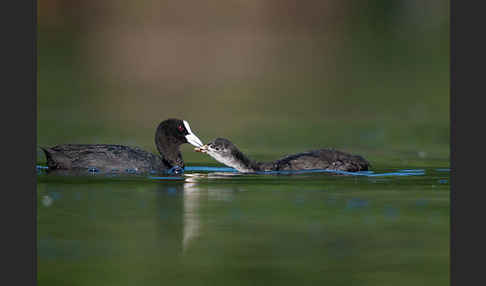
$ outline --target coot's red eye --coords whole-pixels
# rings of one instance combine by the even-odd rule
[[[182,125],[179,125],[178,128],[178,130],[182,132],[183,130],[183,129]]]

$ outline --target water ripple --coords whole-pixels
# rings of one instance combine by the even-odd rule
[[[276,174],[288,175],[293,174],[327,173],[357,176],[373,177],[396,176],[420,176],[425,175],[426,171],[423,169],[404,169],[395,171],[376,173],[373,171],[364,171],[352,172],[336,170],[318,169],[314,169],[310,170],[282,171],[271,171],[248,173],[251,174],[263,174],[267,175]],[[238,173],[237,169],[226,167],[193,166],[186,166],[183,171],[196,172],[213,172],[234,173]],[[170,177],[148,176],[149,179],[164,180],[180,180],[184,178],[182,176],[174,177]],[[38,171],[48,170],[48,166],[37,165],[36,167]],[[90,173],[95,174],[99,173],[95,167],[89,169]],[[136,173],[133,169],[128,169],[124,171],[129,174]],[[443,172],[450,171],[450,169],[436,169],[434,170]],[[439,183],[446,183],[448,182],[443,180]],[[118,170],[114,170],[114,174],[118,172]]]

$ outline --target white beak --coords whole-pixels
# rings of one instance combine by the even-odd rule
[[[184,122],[185,127],[189,134],[185,136],[185,137],[189,144],[194,145],[192,146],[200,147],[204,145],[200,139],[194,134],[192,132],[188,123],[184,119],[183,123]]]

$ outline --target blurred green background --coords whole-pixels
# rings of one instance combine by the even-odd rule
[[[37,142],[40,146],[67,143],[110,143],[135,145],[156,153],[154,134],[157,124],[163,119],[175,117],[187,120],[196,134],[205,142],[218,137],[226,137],[255,159],[275,159],[280,156],[313,148],[331,147],[363,155],[375,166],[449,166],[449,1],[390,0],[370,1],[292,1],[288,0],[170,1],[105,1],[39,0],[38,5],[38,127]],[[193,152],[190,145],[182,147],[185,161],[191,164],[214,162],[209,157]],[[44,157],[39,151],[38,162],[45,162]]]
[[[59,178],[38,174],[37,214],[38,282],[43,285],[158,285],[163,281],[177,285],[325,284],[338,285],[445,285],[449,279],[449,168],[450,149],[449,90],[449,0],[314,1],[262,0],[236,0],[214,1],[39,0],[38,5],[38,97],[37,144],[41,146],[68,143],[112,143],[138,146],[155,153],[154,134],[159,121],[172,117],[188,120],[193,130],[205,143],[217,137],[227,137],[254,159],[267,160],[313,148],[332,147],[365,156],[377,173],[402,168],[424,168],[423,175],[378,177],[307,175],[285,176],[255,175],[234,176],[187,173],[182,183],[142,178]],[[218,164],[209,157],[193,151],[187,143],[181,148],[187,165]],[[38,151],[38,164],[46,160]]]

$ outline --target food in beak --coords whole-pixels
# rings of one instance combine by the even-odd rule
[[[194,148],[194,151],[204,153],[206,153],[207,149],[207,146],[206,145],[202,145],[204,146]]]

